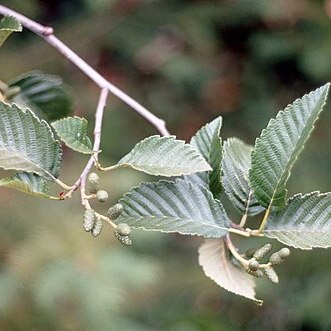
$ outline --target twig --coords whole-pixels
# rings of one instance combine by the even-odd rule
[[[96,154],[91,156],[84,169],[79,177],[71,189],[67,193],[65,196],[66,198],[70,198],[73,192],[79,188],[77,187],[81,187],[81,201],[82,205],[86,205],[86,197],[85,190],[86,178],[90,170],[97,159],[97,154],[100,148],[102,127],[102,121],[103,115],[107,100],[109,92],[107,88],[103,88],[101,91],[95,115],[94,139],[93,148]]]
[[[44,26],[32,20],[21,14],[2,5],[0,5],[0,14],[6,16],[12,16],[19,20],[22,25],[42,38],[49,44],[55,48],[71,62],[75,65],[93,81],[102,89],[107,89],[121,100],[132,108],[154,126],[162,135],[167,136],[169,133],[165,125],[165,121],[159,118],[153,114],[135,100],[108,81],[102,76],[80,57],[67,46],[53,34],[53,27]]]

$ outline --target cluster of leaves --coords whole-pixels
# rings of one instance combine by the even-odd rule
[[[206,240],[199,250],[199,261],[207,275],[227,290],[259,302],[255,297],[255,280],[235,261],[236,257],[225,238],[232,232],[274,238],[287,245],[302,249],[331,246],[330,225],[330,193],[313,192],[305,195],[299,194],[287,199],[286,184],[290,176],[292,167],[310,135],[326,101],[329,83],[287,106],[271,121],[252,147],[236,138],[231,138],[223,143],[220,137],[222,121],[220,116],[200,129],[188,144],[173,137],[152,136],[140,142],[116,164],[102,170],[112,170],[122,167],[129,167],[153,175],[169,177],[184,176],[176,181],[163,180],[142,184],[130,190],[120,201],[124,209],[117,222],[148,230],[203,236]],[[79,117],[65,117],[70,113],[71,101],[60,80],[52,76],[35,73],[29,73],[15,79],[7,84],[1,84],[0,123],[0,167],[6,170],[16,170],[16,175],[0,180],[0,186],[12,187],[33,195],[59,199],[48,194],[48,181],[58,181],[62,155],[62,147],[55,137],[54,133],[70,148],[82,154],[94,154],[91,141],[87,135],[87,120]],[[235,224],[229,217],[220,200],[223,191],[241,215],[240,225]],[[251,231],[244,228],[247,217],[256,215],[263,211],[264,215],[259,229]],[[0,38],[4,41],[12,31],[18,31],[19,27],[3,19],[0,28]]]

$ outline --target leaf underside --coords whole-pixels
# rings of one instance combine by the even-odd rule
[[[72,149],[80,153],[89,154],[93,153],[91,141],[87,135],[87,129],[88,123],[86,119],[77,117],[70,117],[62,119],[52,123],[52,125],[58,135],[65,144]]]
[[[39,176],[34,174],[24,173],[18,173],[13,176],[6,178],[0,180],[0,186],[15,189],[34,196],[42,197],[46,198],[50,198],[48,184],[46,180]]]
[[[189,181],[203,186],[210,189],[213,194],[215,198],[218,198],[222,190],[221,175],[222,144],[220,136],[220,132],[222,124],[222,117],[218,117],[211,122],[207,124],[198,131],[195,136],[192,137],[190,144],[197,149],[211,166],[212,170],[208,172],[204,172],[196,173],[191,175],[185,176],[185,179]]]
[[[0,101],[0,167],[6,170],[15,170],[37,174],[49,180],[53,180],[58,177],[59,173],[62,153],[59,143],[55,140],[52,132],[49,126],[45,121],[41,121],[28,109],[24,111],[19,108],[16,104],[10,105]]]
[[[222,169],[223,171],[223,184],[225,192],[229,199],[240,213],[250,215],[250,216],[255,215],[263,211],[264,209],[255,198],[249,183],[249,172],[251,161],[251,154],[254,147],[246,144],[237,138],[230,138],[224,142],[223,149]]]
[[[22,26],[19,21],[15,18],[11,16],[4,16],[0,21],[0,47],[2,46],[5,41],[9,36],[12,32],[21,32],[22,30]]]
[[[285,186],[290,175],[292,167],[310,135],[316,121],[325,104],[329,88],[329,83],[323,86],[295,101],[292,105],[288,105],[284,111],[280,111],[276,117],[270,121],[267,127],[256,141],[255,148],[252,154],[252,168],[250,172],[250,182],[256,197],[262,205],[266,208],[270,206],[281,208],[285,206],[287,191]]]
[[[287,245],[302,249],[311,249],[315,247],[326,248],[331,247],[331,193],[322,194],[318,192],[314,192],[304,195],[298,194],[289,199],[287,207],[280,211],[271,214],[264,232],[267,237],[274,238]]]
[[[22,74],[10,81],[9,86],[11,87],[18,86],[21,90],[20,94],[14,98],[14,102],[21,106],[21,108],[28,108],[33,110],[40,117],[44,117],[49,121],[53,121],[68,116],[72,111],[73,105],[71,97],[63,83],[62,79],[58,76],[46,74],[40,71],[33,71]]]
[[[125,156],[118,162],[117,166],[131,167],[132,168],[150,174],[168,177],[194,173],[196,172],[209,170],[211,169],[209,165],[199,153],[190,145],[181,140],[177,140],[172,136],[165,137],[155,136],[151,136],[141,141]]]
[[[167,232],[177,232],[181,234],[192,235],[198,235],[206,237],[222,237],[227,233],[230,226],[230,221],[221,203],[213,198],[211,192],[201,186],[182,180],[178,180],[173,182],[162,180],[155,183],[144,183],[130,190],[120,201],[123,205],[124,211],[116,221],[120,223],[124,222],[135,228],[141,228],[148,230]]]
[[[223,288],[237,295],[243,296],[256,302],[258,305],[262,305],[264,301],[255,298],[255,282],[253,277],[248,274],[242,269],[234,265],[229,258],[227,250],[223,240],[219,239],[206,239],[199,249],[199,264],[201,265],[206,276],[210,278]]]

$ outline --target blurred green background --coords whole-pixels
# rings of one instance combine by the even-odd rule
[[[138,231],[133,234],[134,245],[130,248],[121,246],[114,238],[111,230],[105,229],[97,240],[86,234],[82,227],[82,211],[78,197],[62,202],[46,201],[3,189],[0,193],[0,330],[162,330],[180,331],[225,330],[331,330],[331,280],[330,253],[326,250],[294,251],[288,261],[279,268],[280,284],[274,285],[264,280],[258,281],[257,297],[266,300],[262,308],[245,299],[230,294],[205,277],[197,261],[197,250],[203,239]],[[114,84],[122,88],[156,114],[166,120],[171,133],[186,141],[205,123],[220,115],[224,118],[222,137],[237,136],[252,144],[271,117],[296,98],[331,80],[331,0],[253,0],[201,1],[115,0],[29,1],[9,0],[0,2],[43,23],[53,25],[57,35]],[[76,114],[92,121],[99,92],[97,87],[52,48],[28,31],[10,37],[0,52],[1,80],[9,80],[26,71],[37,69],[63,77],[74,98]],[[293,172],[289,185],[290,194],[315,190],[328,191],[331,186],[331,129],[331,110],[329,105]],[[154,128],[116,98],[110,96],[104,123],[101,162],[109,165],[125,154],[142,138],[156,133]],[[124,170],[102,175],[103,186],[111,193],[111,205],[132,186],[144,180],[153,180],[133,171]],[[61,179],[72,184],[83,168],[86,158],[65,150]],[[238,241],[239,247],[254,246],[253,241],[248,244]]]

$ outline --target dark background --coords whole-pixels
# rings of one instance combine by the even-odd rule
[[[197,129],[219,115],[223,116],[222,138],[236,136],[252,144],[271,117],[295,99],[330,80],[331,74],[331,1],[296,0],[162,1],[116,0],[34,1],[7,0],[2,3],[44,24],[52,25],[58,37],[66,43],[104,76],[165,120],[171,133],[187,141]],[[92,239],[81,227],[82,211],[77,196],[65,202],[46,201],[3,189],[0,193],[0,330],[169,330],[173,331],[234,330],[331,330],[331,277],[330,252],[321,249],[305,252],[292,250],[291,258],[279,268],[280,285],[273,285],[265,280],[258,281],[257,297],[266,300],[262,308],[247,300],[230,294],[205,277],[197,261],[197,251],[202,239],[137,231],[133,235],[134,245],[130,248],[121,246],[114,238],[111,229],[106,229],[98,239]],[[0,79],[6,81],[23,72],[36,69],[61,76],[70,88],[75,101],[75,113],[92,121],[99,92],[95,85],[51,47],[30,32],[12,35],[0,51]],[[327,107],[311,139],[294,170],[289,185],[290,194],[315,190],[328,191],[331,186],[330,164],[331,108]],[[105,165],[115,162],[144,137],[157,133],[154,128],[116,98],[110,97],[104,122],[101,160]],[[131,187],[143,180],[155,180],[133,171],[124,170],[102,175],[102,184],[110,193],[112,204]],[[87,159],[65,150],[61,179],[69,183],[75,182]]]

